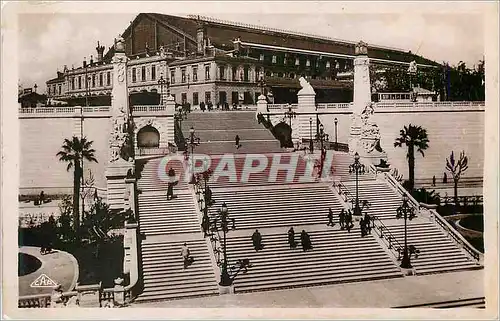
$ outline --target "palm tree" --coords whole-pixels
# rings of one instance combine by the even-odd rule
[[[464,151],[461,152],[458,160],[456,160],[454,156],[453,150],[450,157],[446,159],[446,168],[452,175],[454,182],[454,201],[458,206],[458,181],[460,180],[461,176],[468,168],[468,157],[466,156]]]
[[[410,124],[404,127],[400,132],[400,137],[397,137],[394,143],[394,147],[402,147],[403,143],[407,148],[407,156],[409,171],[409,182],[408,188],[410,192],[413,191],[414,185],[415,152],[413,148],[417,147],[417,151],[421,153],[424,158],[424,152],[428,147],[429,139],[428,139],[426,130],[420,126],[415,126]]]
[[[73,220],[75,231],[79,226],[79,214],[80,180],[82,176],[82,161],[85,159],[91,162],[97,162],[94,154],[95,150],[91,148],[93,141],[88,141],[85,137],[81,139],[73,135],[72,140],[65,139],[61,150],[56,154],[60,161],[68,162],[67,171],[74,167],[73,176]]]

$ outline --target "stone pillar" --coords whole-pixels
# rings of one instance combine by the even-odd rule
[[[124,305],[125,303],[125,289],[123,285],[123,281],[125,281],[121,278],[118,278],[114,280],[115,285],[113,289],[114,295],[114,304],[119,305]]]
[[[133,146],[130,146],[131,141],[129,135],[129,123],[130,115],[126,71],[127,58],[125,52],[125,43],[123,38],[119,37],[115,42],[115,54],[112,59],[113,69],[113,78],[112,99],[110,123],[111,128],[108,147],[109,157],[109,162],[106,171],[108,198],[108,203],[111,209],[116,209],[120,210],[125,208],[124,202],[125,186],[125,178],[129,169],[133,169],[133,159],[128,157],[130,157]]]
[[[266,97],[262,94],[258,96],[257,107],[256,115],[260,113],[263,115],[268,114],[267,103]]]
[[[298,108],[296,121],[295,136],[292,131],[292,139],[294,139],[294,144],[296,144],[296,141],[302,141],[302,139],[310,139],[310,118],[312,118],[312,135],[314,138],[316,131],[316,113],[315,92],[311,85],[302,77],[299,80],[302,89],[297,93],[298,99]]]
[[[361,41],[355,47],[355,53],[356,57],[354,60],[354,95],[353,108],[352,121],[350,129],[349,146],[349,153],[353,154],[356,152],[360,152],[360,138],[362,126],[361,114],[365,108],[371,101],[371,91],[369,71],[369,59],[367,53],[367,47],[365,43]]]
[[[74,288],[78,293],[79,307],[90,308],[100,307],[100,300],[99,296],[101,289],[101,283],[93,285],[88,285],[82,286],[78,285]]]
[[[83,126],[83,109],[81,106],[78,106],[74,107],[74,116],[73,136],[75,136],[81,139],[82,138]]]
[[[166,123],[167,121],[166,132],[166,137],[162,138],[162,136],[160,133],[160,148],[166,148],[168,147],[168,143],[175,145],[174,132],[174,128],[175,102],[173,96],[169,95],[166,99],[166,112],[167,116]]]

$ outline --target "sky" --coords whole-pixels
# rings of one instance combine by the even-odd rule
[[[440,62],[446,61],[455,66],[461,59],[469,66],[476,64],[484,56],[484,34],[482,16],[478,14],[414,13],[360,14],[341,14],[320,12],[316,14],[259,14],[255,13],[247,14],[234,13],[230,14],[197,12],[191,7],[190,11],[184,14],[198,14],[228,20],[320,35],[357,42],[362,40],[371,44],[393,47],[419,54],[427,58]],[[81,65],[84,57],[88,60],[91,54],[95,57],[97,41],[108,49],[113,43],[113,39],[123,32],[138,12],[121,14],[77,13],[19,14],[18,28],[19,80],[23,87],[32,87],[35,83],[45,92],[45,83],[48,79],[55,78],[57,69],[62,71],[64,65],[77,67]],[[168,10],[155,11],[168,14]]]

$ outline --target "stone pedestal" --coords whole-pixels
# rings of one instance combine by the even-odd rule
[[[175,144],[174,131],[175,126],[174,125],[174,116],[176,111],[175,108],[175,101],[173,95],[168,95],[164,101],[166,101],[165,106],[166,106],[167,122],[166,135],[162,135],[160,132],[160,148],[167,148],[169,143],[171,144]]]
[[[123,279],[119,278],[118,278],[114,280],[115,284],[114,289],[113,287],[114,297],[114,303],[118,305],[124,305],[125,303],[125,289],[123,285]]]
[[[100,307],[100,301],[99,296],[101,288],[101,284],[100,284],[82,286],[78,285],[75,289],[78,293],[79,306],[84,307],[91,308]]]
[[[268,113],[267,107],[267,103],[266,98],[265,96],[261,94],[258,98],[257,104],[257,108],[256,115],[260,113],[264,115]]]
[[[296,120],[298,124],[295,138],[300,141],[305,138],[305,139],[309,139],[311,135],[311,128],[312,130],[312,136],[314,140],[316,132],[316,104],[315,99],[316,93],[312,87],[305,79],[301,77],[299,81],[302,88],[297,94],[298,102],[298,107],[297,111],[298,115]],[[312,129],[310,122],[310,118],[312,118]]]
[[[234,285],[226,286],[219,285],[219,293],[220,295],[229,294],[234,294]]]
[[[130,170],[133,170],[134,164],[133,162],[128,162],[120,158],[116,161],[109,164],[107,168],[105,173],[107,181],[107,191],[108,195],[107,199],[110,209],[117,209],[121,210],[126,209],[125,198],[127,187],[125,180],[127,176],[127,172]]]

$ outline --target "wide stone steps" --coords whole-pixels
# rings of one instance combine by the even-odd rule
[[[213,113],[192,113],[188,115],[186,119],[182,121],[182,125],[183,133],[188,132],[192,126],[196,130],[217,130],[240,129],[264,129],[263,125],[259,124],[256,119],[255,112],[249,112],[235,111],[237,112]]]
[[[141,194],[139,197],[139,213],[140,231],[148,235],[155,235],[200,232],[200,227],[198,217],[194,202],[191,194],[176,194],[174,199],[167,200],[166,195],[158,194]]]
[[[277,140],[244,140],[240,142],[241,146],[240,148],[236,148],[234,141],[209,142],[201,142],[199,146],[195,147],[194,152],[198,154],[202,154],[219,155],[230,153],[231,154],[266,153],[280,153],[285,151],[280,147],[280,142]]]
[[[254,140],[275,140],[275,139],[271,132],[263,127],[259,129],[236,129],[214,130],[212,129],[196,130],[195,135],[200,138],[201,142],[222,141],[226,141],[235,142],[236,135],[239,136],[241,141]],[[184,136],[187,140],[189,136],[189,129],[185,129],[183,133]]]
[[[254,250],[251,239],[251,230],[248,236],[231,237],[229,232],[227,250],[230,263],[242,258],[249,258],[252,266],[246,274],[239,274],[235,280],[235,291],[240,292],[270,290],[284,288],[369,280],[384,278],[402,277],[401,272],[374,238],[370,235],[361,238],[359,233],[336,230],[313,231],[309,232],[313,250],[303,253],[300,242],[300,230],[296,230],[295,238],[299,246],[295,249],[289,249],[286,233],[282,235],[262,235],[264,248],[258,252]]]
[[[394,219],[396,216],[396,209],[402,205],[402,197],[396,192],[386,183],[382,181],[360,181],[358,184],[358,196],[361,204],[366,199],[369,203],[369,207],[364,211],[382,220],[387,219]],[[349,191],[353,200],[356,194],[356,186],[355,182],[347,182],[343,184]]]
[[[430,222],[417,222],[419,223],[410,222],[407,229],[408,239],[408,245],[414,245],[420,252],[417,259],[412,256],[411,263],[418,274],[425,274],[447,272],[453,270],[461,270],[481,268],[481,265],[477,264],[451,239],[450,239],[437,227]],[[401,246],[404,246],[404,225],[386,225],[390,232],[397,240]]]
[[[137,161],[137,170],[140,175],[137,185],[140,190],[167,190],[167,182],[165,180],[168,176],[168,172],[170,168],[173,168],[177,176],[181,178],[178,183],[173,189],[188,189],[188,182],[184,178],[184,170],[182,161],[174,159],[167,162],[162,162],[163,157],[158,157],[150,159]]]
[[[281,188],[237,190],[225,190],[213,189],[212,196],[216,203],[210,209],[210,214],[214,215],[224,201],[227,205],[230,217],[235,219],[235,224],[237,229],[245,229],[312,224],[327,224],[327,219],[328,209],[332,208],[336,220],[341,210],[342,206],[328,186],[324,184],[318,184],[301,187],[294,187],[284,186]]]
[[[144,290],[135,301],[139,302],[185,298],[218,294],[218,287],[207,246],[204,240],[194,240],[186,241],[192,256],[195,260],[187,269],[183,269],[183,259],[181,255],[181,248],[183,241],[172,242],[142,243],[142,249]]]
[[[335,152],[333,154],[333,166],[334,170],[333,175],[339,177],[343,181],[352,181],[356,179],[355,173],[349,173],[349,166],[354,163],[354,156],[347,153]],[[375,178],[374,173],[370,172],[369,171],[368,163],[361,162],[365,165],[365,174],[358,174],[358,180],[361,181],[368,180],[372,180]]]

